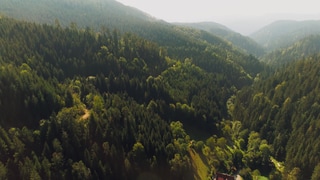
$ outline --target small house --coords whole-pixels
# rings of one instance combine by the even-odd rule
[[[215,177],[215,180],[235,180],[235,177],[234,176],[222,173],[217,173]]]

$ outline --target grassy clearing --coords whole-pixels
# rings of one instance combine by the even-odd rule
[[[263,176],[253,176],[253,180],[268,180],[268,178]]]
[[[194,149],[190,148],[189,151],[190,156],[191,160],[191,165],[192,163],[193,169],[194,179],[197,180],[204,180],[208,179],[208,175],[209,169],[208,163],[205,161],[203,161],[207,158],[203,157],[200,157],[203,155],[198,154]]]

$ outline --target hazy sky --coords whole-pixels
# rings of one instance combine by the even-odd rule
[[[170,22],[187,22],[208,21],[212,21],[224,24],[231,28],[241,31],[241,27],[237,27],[242,24],[244,29],[248,24],[244,25],[243,22],[251,22],[258,23],[251,26],[270,22],[277,19],[294,19],[299,20],[320,18],[320,11],[319,7],[320,1],[312,0],[116,0],[124,4],[135,7],[157,18]],[[245,33],[249,32],[240,32]]]

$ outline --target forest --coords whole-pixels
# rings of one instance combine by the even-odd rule
[[[195,151],[205,158],[210,168],[206,170],[212,175],[218,171],[231,171],[234,167],[244,170],[244,175],[248,175],[246,169],[249,165],[234,157],[235,152],[242,156],[244,145],[234,146],[234,136],[229,128],[234,124],[230,121],[220,121],[228,116],[228,110],[225,104],[228,98],[240,88],[253,82],[251,76],[255,76],[254,70],[247,74],[243,70],[251,68],[244,60],[238,59],[232,63],[232,57],[237,51],[230,51],[228,63],[219,58],[215,61],[209,60],[219,55],[211,55],[212,50],[200,50],[205,44],[200,43],[189,53],[189,57],[182,60],[170,58],[166,49],[152,42],[129,33],[122,34],[115,30],[106,30],[102,32],[95,32],[89,28],[79,29],[74,26],[63,28],[58,24],[54,26],[23,22],[3,17],[0,19],[1,57],[0,95],[1,127],[1,175],[2,179],[120,179],[134,179],[147,176],[174,179],[183,179],[193,177],[190,153]],[[190,133],[197,130],[206,132],[207,139],[194,140],[183,127],[188,125]],[[260,63],[253,56],[241,55],[252,62]],[[178,50],[170,52],[181,58]],[[233,71],[233,74],[225,74],[226,71]],[[252,157],[262,160],[262,156]],[[211,46],[214,50],[220,48]]]
[[[108,26],[91,26],[88,22],[92,16],[88,15],[79,23],[63,19],[63,14],[52,23],[43,23],[52,18],[30,13],[29,19],[44,18],[36,21],[19,20],[0,14],[0,179],[196,179],[212,179],[216,173],[225,173],[246,179],[310,179],[315,180],[320,179],[319,132],[319,122],[320,101],[319,90],[320,54],[318,54],[319,34],[302,38],[286,47],[280,48],[269,52],[252,40],[241,36],[228,30],[219,31],[224,37],[205,30],[207,26],[197,29],[190,27],[195,25],[171,25],[164,22],[151,20],[136,10],[131,9],[125,17],[118,17],[116,11],[107,12],[113,19]],[[81,6],[85,12],[91,11],[94,6],[84,6],[88,2],[82,1],[77,6],[71,1],[54,0],[56,9],[62,2],[72,9],[64,17],[72,17]],[[5,1],[2,7],[14,8],[16,4],[22,5],[14,1]],[[106,1],[115,9],[120,8],[121,12],[127,11],[111,1]],[[94,24],[103,24],[100,16]],[[116,28],[117,19],[121,25]],[[240,46],[242,41],[247,41]]]

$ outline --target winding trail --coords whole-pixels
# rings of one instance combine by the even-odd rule
[[[90,116],[90,111],[89,110],[85,108],[84,111],[84,115],[82,115],[80,119],[83,120],[87,120]]]

